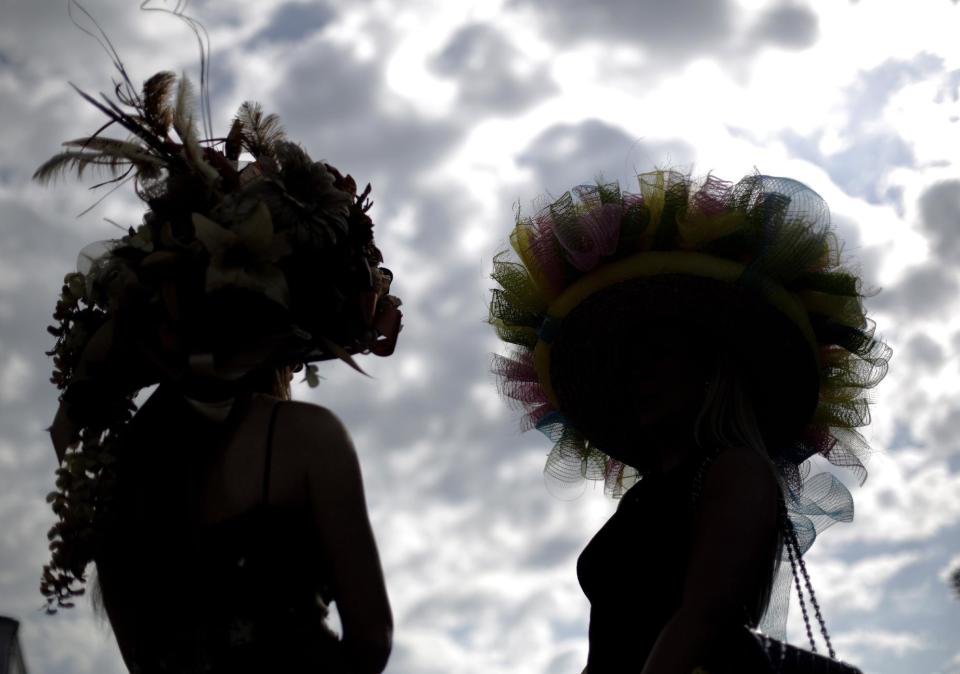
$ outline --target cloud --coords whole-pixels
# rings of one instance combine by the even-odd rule
[[[938,575],[939,579],[953,590],[954,574],[960,572],[960,553],[956,554],[939,570]]]
[[[936,98],[936,103],[941,103],[948,99],[954,102],[960,101],[960,68],[945,74],[944,81]]]
[[[923,332],[912,337],[906,346],[907,358],[925,369],[930,370],[938,368],[943,362],[945,355],[943,350],[939,343],[935,341],[928,335]]]
[[[950,310],[957,300],[958,284],[952,269],[939,265],[913,267],[909,270],[900,281],[885,289],[884,292],[871,299],[871,306],[878,309],[894,311],[900,319],[917,319],[943,315]]]
[[[960,261],[960,180],[947,180],[930,185],[919,197],[920,217],[921,226],[931,240],[931,250],[935,256],[947,263],[955,265]]]
[[[397,618],[397,642],[389,674],[579,673],[585,660],[588,607],[574,575],[577,554],[616,506],[594,488],[572,504],[555,500],[545,490],[541,469],[550,443],[536,433],[519,434],[516,415],[496,396],[488,355],[501,347],[484,321],[493,244],[465,249],[465,232],[478,230],[506,238],[514,199],[545,189],[555,194],[602,175],[635,190],[634,168],[685,166],[701,151],[745,158],[771,144],[762,130],[727,147],[695,118],[678,118],[694,136],[672,130],[644,138],[627,129],[659,129],[664,97],[677,87],[689,93],[698,73],[719,71],[722,85],[783,61],[786,81],[809,72],[817,85],[805,95],[839,99],[839,114],[825,114],[814,132],[797,138],[790,151],[824,167],[850,195],[886,204],[915,193],[912,185],[889,176],[909,174],[921,151],[885,122],[901,89],[943,70],[938,50],[890,59],[859,47],[837,66],[874,62],[844,92],[821,73],[839,25],[832,8],[811,12],[801,2],[746,3],[698,1],[577,3],[572,0],[514,0],[490,23],[491,11],[445,3],[250,3],[240,6],[199,0],[192,7],[215,33],[215,90],[233,97],[254,92],[316,160],[324,158],[374,186],[377,239],[396,275],[407,322],[394,358],[363,360],[369,379],[333,362],[320,365],[326,379],[317,390],[298,389],[298,397],[329,405],[344,419],[360,451],[370,509]],[[50,340],[45,332],[61,280],[83,243],[115,233],[92,216],[77,224],[69,219],[95,198],[74,187],[42,193],[25,182],[62,139],[90,132],[101,122],[64,84],[69,78],[96,92],[112,73],[97,46],[70,24],[61,6],[14,0],[0,25],[0,117],[13,121],[0,130],[0,213],[0,431],[0,609],[23,616],[28,666],[55,674],[123,671],[114,643],[84,607],[50,621],[38,615],[37,574],[47,555],[44,533],[53,518],[42,497],[52,487],[54,462],[45,433],[57,392],[46,380]],[[830,532],[813,550],[828,566],[812,563],[813,582],[839,609],[840,624],[857,628],[840,646],[879,653],[873,672],[932,671],[908,638],[920,634],[928,651],[948,640],[949,606],[922,604],[942,630],[913,622],[914,575],[927,574],[938,591],[936,572],[955,550],[910,561],[957,535],[957,457],[944,456],[960,434],[949,398],[925,390],[928,382],[951,382],[960,339],[948,353],[949,336],[908,328],[915,320],[928,330],[956,291],[951,263],[929,271],[909,267],[888,294],[888,317],[902,324],[903,385],[896,393],[899,446],[871,466],[871,478],[857,497],[857,525]],[[138,79],[157,69],[196,65],[196,47],[177,21],[139,14],[134,3],[100,0],[92,4]],[[723,126],[757,129],[746,110],[762,112],[770,91],[740,80],[735,103],[717,106]],[[419,78],[456,94],[452,115],[429,109],[415,87]],[[946,209],[940,218],[919,219],[932,246],[955,252]],[[100,211],[123,223],[137,221],[143,206],[117,192]],[[837,216],[847,246],[887,254],[873,237]],[[504,136],[467,158],[460,144],[492,130]],[[954,99],[960,76],[942,74],[929,94]],[[580,65],[598,78],[577,82],[563,68]],[[770,48],[787,51],[753,69],[755,56]],[[619,80],[614,88],[602,81],[612,61]],[[238,99],[214,121],[222,132]],[[880,635],[875,649],[861,633]],[[409,50],[409,40],[435,49]],[[583,99],[583,84],[598,98]],[[245,89],[233,91],[237,73]]]
[[[960,407],[950,401],[945,401],[945,404],[938,406],[940,413],[935,415],[928,429],[929,435],[939,453],[944,454],[960,451]]]
[[[903,449],[889,455],[878,454],[871,457],[870,475],[866,484],[856,492],[856,520],[854,526],[833,528],[824,538],[831,550],[866,542],[896,544],[929,540],[960,523],[960,502],[954,496],[960,492],[960,474],[950,469],[946,448],[937,446],[931,432],[924,437],[931,438],[930,446],[923,449]]]
[[[652,72],[660,74],[679,68],[699,56],[741,60],[766,47],[778,47],[793,50],[803,49],[813,45],[818,37],[818,20],[816,14],[802,4],[791,2],[780,3],[758,12],[744,12],[728,0],[674,0],[670,2],[614,0],[591,4],[570,0],[513,0],[513,6],[531,9],[536,20],[542,21],[544,36],[561,49],[584,42],[607,44],[613,42],[638,49],[653,66]]]
[[[756,40],[785,48],[797,50],[809,47],[815,43],[818,36],[818,18],[809,8],[794,4],[783,4],[769,8],[761,17],[754,28],[753,34]]]
[[[727,0],[674,0],[670,2],[623,0],[610,0],[597,4],[583,3],[576,0],[514,0],[514,4],[533,8],[548,27],[547,33],[554,41],[573,42],[584,40],[606,41],[612,38],[654,50],[663,57],[689,58],[700,53],[706,53],[726,42],[733,26],[731,3]]]
[[[872,629],[849,631],[836,636],[834,640],[838,649],[846,649],[859,652],[873,652],[882,651],[896,657],[900,658],[913,652],[920,651],[928,647],[927,641],[922,635],[912,632],[897,632]]]
[[[828,154],[820,150],[824,132],[818,131],[805,137],[788,128],[779,135],[788,152],[799,158],[806,159],[824,168],[833,180],[851,195],[863,198],[870,203],[901,203],[902,192],[884,185],[886,177],[894,167],[912,167],[917,163],[913,148],[897,133],[890,131],[865,133],[861,130],[850,132],[844,148]]]
[[[451,36],[446,45],[429,63],[435,72],[456,82],[459,88],[459,101],[464,112],[487,111],[506,113],[518,112],[558,90],[545,65],[526,60],[501,32],[486,24],[474,23],[461,28]]]
[[[527,147],[517,155],[517,164],[533,172],[532,182],[550,193],[558,196],[575,185],[589,183],[601,177],[606,180],[619,180],[625,189],[637,191],[635,170],[645,171],[653,167],[681,167],[693,161],[696,152],[691,146],[681,140],[638,140],[622,129],[597,119],[591,119],[575,124],[556,124],[545,129],[533,139]]]
[[[284,42],[295,43],[305,39],[329,25],[335,17],[335,12],[324,2],[290,2],[281,4],[272,14],[269,24],[260,30],[250,41],[251,46],[266,42]]]
[[[315,160],[324,159],[356,177],[361,186],[368,180],[374,183],[374,198],[383,199],[396,209],[411,196],[410,188],[420,172],[439,160],[463,134],[463,127],[454,121],[425,119],[392,95],[384,80],[383,64],[376,60],[360,61],[347,51],[325,40],[297,50],[286,70],[277,73],[277,95],[272,107],[283,112],[281,118],[290,137],[303,145]],[[388,200],[383,196],[388,190],[396,190]]]
[[[779,137],[789,152],[823,167],[834,181],[850,194],[875,204],[890,203],[903,211],[903,187],[887,181],[894,168],[916,168],[918,161],[913,147],[903,136],[900,129],[883,123],[884,114],[893,97],[908,85],[928,79],[943,70],[943,58],[924,52],[907,59],[890,59],[873,68],[860,71],[852,83],[842,92],[841,127],[838,131],[833,124],[825,124],[808,134],[800,134],[791,129],[784,129]]]
[[[857,560],[851,563],[845,563],[838,560],[818,560],[815,565],[817,580],[823,588],[829,589],[830,614],[873,611],[883,603],[887,589],[897,575],[924,558],[919,552],[903,552],[875,556]]]
[[[846,132],[859,134],[861,129],[870,127],[872,122],[879,120],[895,94],[908,85],[925,79],[943,70],[944,60],[939,56],[923,51],[909,59],[889,59],[874,68],[861,71],[846,91],[844,108],[848,117],[846,125]]]
[[[5,355],[0,349],[0,404],[8,404],[25,399],[24,391],[29,381],[36,376],[28,361],[20,353],[14,352]]]

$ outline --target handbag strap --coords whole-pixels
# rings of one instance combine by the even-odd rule
[[[779,523],[799,600],[807,635],[813,652],[818,653],[814,638],[803,589],[800,580],[801,575],[822,635],[831,659],[837,659],[820,607],[815,595],[806,565],[803,559],[795,529],[789,517],[782,493],[778,495],[780,518]],[[721,451],[717,449],[703,460],[694,478],[692,493],[692,503],[695,510],[698,505],[705,476],[712,463]]]

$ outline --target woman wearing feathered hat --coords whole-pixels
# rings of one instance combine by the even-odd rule
[[[852,669],[836,660],[802,557],[820,529],[854,514],[849,491],[829,471],[810,476],[811,456],[867,476],[860,459],[867,447],[855,428],[869,421],[864,391],[882,379],[890,352],[866,320],[860,281],[842,262],[826,205],[816,193],[794,180],[751,174],[733,185],[711,176],[699,183],[679,173],[659,171],[639,176],[639,194],[623,193],[615,183],[575,188],[530,217],[520,217],[510,239],[514,252],[495,257],[490,321],[515,352],[494,360],[503,395],[522,405],[526,425],[543,431],[554,443],[545,468],[548,485],[563,491],[579,490],[585,479],[602,480],[620,507],[580,555],[577,572],[591,605],[588,674],[620,673],[804,671],[806,665]],[[813,651],[813,623],[818,623],[831,659],[770,639],[784,620],[790,582],[808,596],[800,602]],[[768,635],[750,630],[763,623]]]
[[[138,92],[124,75],[113,99],[84,97],[130,134],[129,140],[82,137],[38,169],[36,178],[47,180],[68,169],[109,168],[119,180],[130,178],[148,207],[142,223],[117,240],[84,249],[78,271],[68,274],[55,313],[54,381],[61,390],[60,407],[51,430],[60,465],[50,501],[59,519],[50,533],[52,557],[40,584],[52,613],[83,592],[88,563],[95,562],[101,599],[128,668],[135,672],[381,672],[391,646],[392,618],[364,499],[358,459],[347,432],[332,411],[289,399],[291,373],[302,368],[312,385],[317,379],[315,361],[336,358],[355,366],[354,353],[391,354],[400,326],[399,299],[389,294],[391,277],[373,240],[367,188],[359,193],[353,180],[286,139],[275,118],[253,104],[243,105],[225,139],[199,140],[188,81],[159,72]],[[336,603],[344,631],[339,639],[325,622],[330,602]],[[141,388],[160,384],[138,411],[132,401]]]

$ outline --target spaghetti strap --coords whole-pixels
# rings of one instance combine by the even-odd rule
[[[277,414],[281,401],[277,401],[273,406],[268,426],[267,437],[267,442],[265,454],[265,462],[263,474],[262,499],[262,504],[267,506],[269,495],[269,487],[272,459],[272,450],[274,430]]]

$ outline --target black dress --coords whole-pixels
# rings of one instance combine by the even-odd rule
[[[616,512],[597,533],[580,555],[577,569],[579,582],[591,604],[587,674],[621,674],[641,672],[662,630],[680,607],[693,540],[696,513],[695,482],[705,479],[711,460],[695,452],[681,464],[661,474],[649,474],[625,494]],[[742,623],[718,626],[717,641],[709,648],[709,671],[719,674],[766,674],[771,670],[744,626],[758,624],[770,598],[768,593],[753,607],[745,609]],[[770,567],[765,581],[769,587],[772,583],[778,561],[776,551],[782,543],[778,535],[771,551]]]
[[[154,429],[153,438],[134,433],[143,444],[128,447],[130,454],[123,466],[116,519],[96,560],[105,604],[112,622],[124,621],[114,627],[130,671],[144,674],[179,673],[336,673],[344,671],[339,640],[325,623],[331,594],[323,579],[327,577],[308,511],[269,505],[269,488],[273,427],[279,403],[274,406],[270,422],[261,502],[248,512],[211,525],[197,525],[196,482],[176,472],[189,473],[183,450],[198,451],[193,441],[176,448],[162,446],[184,436],[210,440],[212,433],[221,432],[190,410],[176,415],[175,431],[151,416],[161,409],[170,412],[169,398],[166,405],[144,405],[140,427]],[[160,499],[164,505],[158,509],[149,501]]]
[[[692,497],[693,481],[702,459],[688,461],[662,474],[646,476],[623,496],[616,512],[596,534],[579,557],[577,571],[580,584],[591,605],[589,636],[588,674],[623,674],[629,672],[640,672],[661,631],[680,605],[692,537],[693,520]]]

